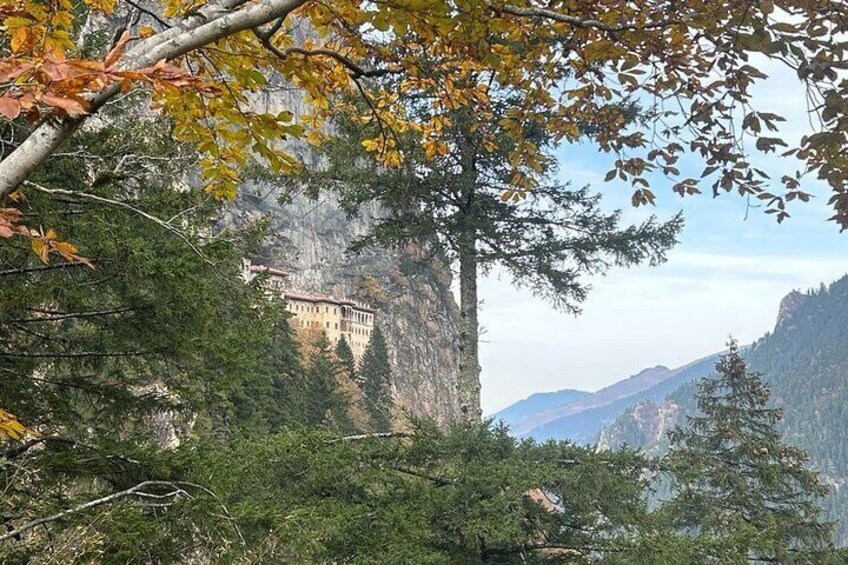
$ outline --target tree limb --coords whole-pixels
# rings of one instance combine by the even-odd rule
[[[156,224],[180,238],[207,264],[213,265],[184,233],[176,227],[161,219],[133,206],[126,202],[107,198],[90,193],[73,191],[62,189],[53,189],[45,187],[30,181],[25,180],[22,184],[45,194],[71,196],[77,198],[93,201],[126,209]],[[2,169],[2,163],[0,163],[0,169]]]
[[[183,491],[176,483],[152,480],[145,481],[125,490],[81,504],[49,516],[30,521],[1,535],[0,542],[19,536],[24,532],[42,525],[59,520],[65,517],[120,500],[120,499],[135,496],[140,498],[152,494],[144,492],[145,488],[166,486],[174,489],[171,496],[175,496]]]
[[[182,20],[180,24],[159,33],[141,42],[127,52],[120,60],[118,65],[121,70],[135,70],[142,69],[163,60],[172,60],[194,50],[239,32],[252,29],[286,16],[310,0],[262,0],[244,5],[245,0],[226,0],[222,2],[210,2]],[[0,162],[0,198],[4,198],[25,181],[85,120],[87,116],[58,118],[54,116],[43,121],[16,149]],[[122,86],[117,81],[89,98],[89,115],[95,112],[119,92]]]
[[[348,442],[361,441],[371,439],[400,438],[414,437],[414,434],[409,432],[380,432],[378,433],[362,434],[354,435],[331,439],[324,442],[326,444],[333,444],[343,442]]]
[[[5,271],[0,271],[0,277],[19,275],[38,272],[48,271],[60,269],[75,268],[86,266],[84,263],[58,263],[56,264],[26,268],[3,270]]]
[[[610,32],[614,32],[633,31],[655,29],[681,24],[683,20],[673,19],[649,23],[641,26],[633,24],[620,24],[612,25],[606,24],[598,20],[586,19],[575,16],[563,14],[549,9],[530,7],[526,8],[511,6],[505,6],[497,10],[500,12],[521,17],[539,17],[569,24],[574,27],[588,29],[592,28]]]
[[[127,307],[121,308],[97,311],[63,313],[47,311],[33,310],[47,315],[41,317],[29,318],[10,320],[10,322],[17,323],[32,323],[39,322],[58,321],[68,319],[97,317],[125,313],[134,311],[138,308]]]
[[[284,59],[293,54],[301,55],[305,57],[322,56],[332,58],[349,70],[352,79],[380,77],[390,74],[397,74],[404,71],[400,68],[375,68],[367,69],[361,66],[348,57],[336,51],[324,48],[314,49],[310,50],[298,47],[289,47],[283,50],[278,49],[271,41],[271,33],[264,33],[260,30],[254,28],[253,33],[260,41],[264,47],[280,59]]]

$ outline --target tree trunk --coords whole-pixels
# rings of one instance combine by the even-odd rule
[[[458,238],[459,246],[460,281],[460,326],[458,392],[462,421],[475,423],[480,421],[482,417],[480,402],[480,380],[481,368],[479,364],[478,343],[479,338],[477,277],[478,273],[476,246],[476,233],[469,229],[469,233],[463,234]]]

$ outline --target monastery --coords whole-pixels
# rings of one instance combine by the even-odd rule
[[[298,293],[288,290],[290,274],[281,270],[261,265],[255,265],[245,262],[245,278],[249,281],[261,274],[267,274],[267,290],[272,295],[285,300],[287,310],[293,315],[292,326],[301,329],[323,329],[330,341],[334,345],[344,336],[357,360],[361,358],[370,340],[373,329],[376,310],[359,303],[349,300],[320,295]]]

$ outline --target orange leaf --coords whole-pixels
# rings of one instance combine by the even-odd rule
[[[104,65],[107,69],[111,67],[123,56],[126,46],[130,39],[129,31],[125,31],[120,38],[113,49],[107,54],[104,61]]]
[[[52,94],[46,93],[41,96],[41,100],[48,105],[59,108],[66,111],[70,116],[81,116],[88,113],[86,108],[80,101],[70,98],[66,98]]]
[[[15,99],[8,97],[0,97],[0,113],[8,119],[10,120],[14,120],[20,115],[21,109],[20,103]]]
[[[34,44],[36,39],[34,34],[30,28],[26,27],[21,27],[14,29],[11,35],[11,48],[13,53],[20,53],[26,51]]]

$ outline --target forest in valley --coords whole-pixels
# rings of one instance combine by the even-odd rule
[[[569,0],[339,0],[1,0],[0,10],[0,564],[412,563],[675,565],[840,565],[848,559],[821,507],[831,489],[783,430],[783,412],[772,403],[769,378],[746,365],[747,352],[731,339],[711,376],[693,385],[693,409],[670,433],[662,457],[631,449],[513,438],[505,426],[481,418],[479,280],[494,269],[563,312],[578,314],[594,279],[621,267],[661,265],[679,240],[685,217],[609,210],[600,199],[605,186],[577,186],[559,166],[556,151],[580,143],[616,157],[604,180],[626,187],[633,208],[649,208],[662,198],[744,197],[775,218],[774,231],[822,190],[836,226],[848,227],[847,6],[830,0],[667,0],[574,2]],[[269,273],[245,280],[245,259],[266,257],[277,228],[272,214],[243,214],[255,187],[274,186],[274,207],[332,199],[352,227],[345,254],[370,257],[383,274],[356,271],[341,288],[380,307],[362,355],[343,338],[333,342],[321,328],[305,331],[283,298],[269,292]],[[751,89],[767,79],[755,61],[779,63],[795,73],[814,130],[797,141],[783,134],[784,117],[760,107]],[[452,271],[458,297],[414,303],[405,283],[449,287]],[[778,153],[787,170],[760,170],[751,156]],[[757,370],[788,371],[755,357]],[[410,360],[438,374],[411,374]],[[699,174],[691,176],[680,162],[695,159]],[[451,337],[450,347],[436,345],[437,330]],[[838,317],[822,332],[845,332]]]

